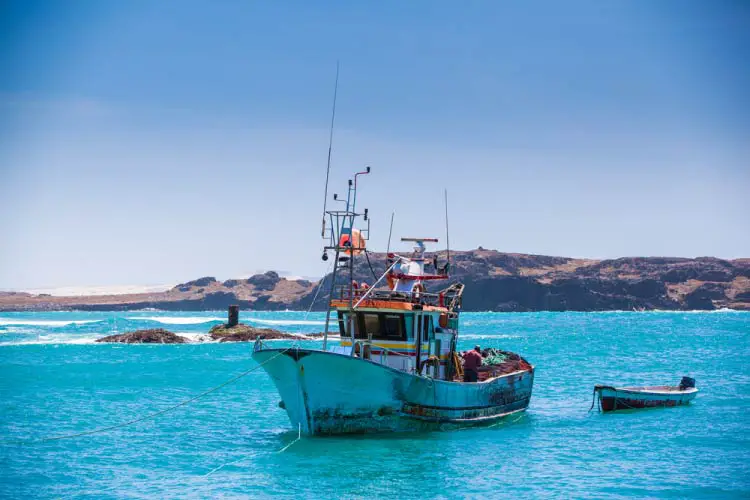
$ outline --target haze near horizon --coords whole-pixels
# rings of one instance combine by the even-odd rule
[[[0,289],[174,283],[206,275],[227,279],[272,269],[303,276],[323,276],[329,264],[321,261],[320,223],[336,60],[341,62],[330,192],[344,192],[347,178],[369,164],[373,172],[361,182],[359,206],[369,208],[372,219],[371,249],[385,249],[391,212],[395,210],[394,236],[437,236],[444,248],[443,189],[449,188],[451,244],[454,249],[489,248],[512,252],[595,258],[631,256],[750,257],[750,63],[750,7],[742,2],[546,2],[524,3],[381,2],[374,4],[283,2],[84,2],[5,2],[2,8],[0,58],[5,76],[0,83]]]

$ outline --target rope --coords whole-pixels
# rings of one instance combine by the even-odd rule
[[[397,258],[390,267],[386,269],[382,276],[376,280],[373,284],[362,296],[353,307],[355,309],[360,305],[371,292],[375,290],[375,288],[380,281],[384,278],[397,263],[399,263],[402,257],[396,256]]]
[[[464,372],[463,366],[460,362],[459,355],[454,349],[453,354],[453,359],[455,375],[463,382]]]
[[[277,453],[281,453],[283,452],[292,446],[292,445],[301,440],[301,424],[298,423],[298,437],[293,441],[287,445],[277,452]]]
[[[236,465],[252,457],[245,456],[241,458],[231,462],[226,463],[214,468],[202,477],[207,477],[220,470],[227,466]],[[298,424],[298,437],[275,453],[281,453],[291,447],[292,445],[301,440],[301,424]]]
[[[514,419],[510,421],[508,420],[509,416],[501,417],[498,422],[488,425],[471,425],[463,427],[456,429],[456,431],[479,430],[484,430],[494,428],[503,425],[510,424],[514,424],[520,420],[525,416],[525,412],[520,412],[520,414]]]
[[[0,444],[6,444],[28,445],[55,441],[74,438],[106,432],[112,430],[126,427],[136,423],[155,418],[159,416],[184,406],[208,395],[236,381],[261,367],[277,357],[283,354],[291,348],[287,348],[261,363],[218,385],[182,402],[150,414],[117,424],[97,429],[70,434],[56,436],[34,440],[12,440],[0,441]]]
[[[234,461],[223,464],[213,469],[203,476],[203,477],[207,477],[221,469],[227,466],[234,465],[242,462],[243,461],[247,460],[249,458],[246,456]]]
[[[223,464],[213,469],[204,475],[203,477],[207,477],[227,466],[236,465],[252,457],[245,456],[237,460]],[[297,442],[301,440],[301,424],[298,424],[298,437],[278,451],[276,453],[278,454],[284,452]]]
[[[373,279],[377,280],[379,278],[378,277],[373,268],[370,262],[369,256],[369,252],[365,249],[364,251],[368,265],[373,277]]]
[[[593,397],[591,406],[588,411],[589,412],[591,412],[596,402],[596,397],[598,393],[598,389],[596,386],[593,391]]]
[[[521,412],[521,414],[513,420],[509,422],[506,422],[505,419],[501,419],[498,423],[492,424],[486,427],[487,429],[499,426],[505,424],[514,424],[520,420],[525,416],[523,412]]]
[[[605,385],[594,385],[592,404],[588,411],[588,412],[592,411],[597,400],[597,393],[598,395],[598,408],[600,412],[602,411],[601,406],[601,392],[599,392],[603,389],[608,389],[616,391],[616,387]],[[615,406],[617,402],[617,398],[615,396]]]
[[[241,463],[249,458],[246,456],[241,458],[234,461],[223,464],[213,469],[202,477],[207,477],[216,472],[227,466],[235,465]],[[275,453],[282,453],[298,441],[301,440],[301,425],[302,424],[298,423],[298,437]],[[289,348],[284,351],[285,352],[289,350],[294,349],[298,352],[299,348],[296,344]],[[298,386],[298,405],[301,397],[301,392]],[[269,361],[274,358],[269,358],[268,362]],[[299,385],[299,378],[297,378],[298,383]]]
[[[333,262],[328,266],[323,278],[318,282],[317,286],[317,290],[314,296],[309,308],[304,317],[306,321],[308,317],[313,308],[321,289],[323,288],[323,284],[331,269]]]

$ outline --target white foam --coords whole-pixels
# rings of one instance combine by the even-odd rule
[[[94,336],[76,336],[74,337],[66,335],[29,335],[28,339],[11,342],[4,342],[0,343],[0,346],[35,345],[61,345],[65,344],[74,345],[95,344],[100,335]]]
[[[315,320],[272,320],[252,318],[241,318],[245,321],[256,323],[274,325],[325,325],[325,321]]]
[[[221,322],[226,321],[222,318],[214,317],[128,317],[124,319],[132,321],[151,321],[164,324],[185,325],[201,324],[215,322]]]
[[[31,320],[19,318],[20,319],[10,318],[0,318],[0,325],[14,325],[37,326],[54,326],[52,327],[66,326],[76,324],[87,324],[100,322],[105,320]]]
[[[585,314],[621,314],[626,313],[649,314],[712,314],[719,313],[723,314],[727,313],[736,314],[750,313],[750,311],[725,308],[719,308],[721,309],[707,310],[664,310],[656,309],[639,311],[627,310],[592,311],[586,312],[579,312]],[[571,313],[577,313],[574,311],[567,311]]]
[[[103,336],[112,333],[89,335],[47,334],[38,335],[30,332],[23,332],[28,334],[25,338],[15,340],[11,342],[0,342],[0,348],[5,346],[34,345],[91,345],[114,346],[119,348],[122,346],[152,346],[161,344],[138,343],[127,344],[100,343],[96,341]],[[186,332],[178,332],[177,335],[187,338],[189,342],[187,345],[220,343],[205,334]],[[324,338],[311,338],[307,337],[303,334],[298,334],[290,333],[302,340],[317,342],[322,342]],[[270,342],[279,343],[294,341],[293,339],[264,339],[264,343]],[[328,340],[334,342],[340,340],[340,337],[336,335],[329,335]],[[177,345],[186,345],[184,344],[174,344]]]
[[[202,343],[219,342],[215,340],[208,335],[203,333],[180,332],[176,334],[183,337],[184,337],[192,343]]]
[[[522,337],[517,335],[499,334],[460,334],[458,338],[461,340],[481,340],[504,339],[515,339]]]

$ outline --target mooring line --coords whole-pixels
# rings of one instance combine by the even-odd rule
[[[213,469],[204,475],[203,477],[207,477],[221,469],[227,466],[234,465],[235,465],[250,458],[246,456],[242,458],[235,461],[224,464],[221,465]]]
[[[514,420],[510,421],[508,420],[511,415],[502,418],[497,422],[493,424],[487,425],[472,425],[456,429],[456,432],[460,431],[475,430],[481,430],[488,429],[503,425],[512,424],[516,423],[525,416],[525,412],[521,412]]]
[[[101,433],[129,426],[136,423],[155,418],[166,413],[170,412],[187,405],[212,393],[240,379],[263,366],[265,364],[283,354],[291,348],[287,348],[268,359],[230,379],[195,396],[179,403],[159,411],[128,421],[97,429],[75,433],[32,440],[6,440],[0,441],[1,444],[29,445],[74,438]]]
[[[314,296],[309,308],[304,316],[304,320],[308,320],[307,319],[313,308],[316,300],[320,291],[323,287],[323,283],[328,274],[333,266],[333,261],[328,267],[323,277],[317,284],[317,290]]]
[[[521,413],[518,417],[513,420],[509,422],[502,420],[494,424],[492,424],[486,427],[487,429],[495,427],[504,424],[513,424],[517,422],[526,415],[522,411]]]
[[[589,412],[591,412],[593,409],[596,402],[597,394],[597,388],[595,387],[593,391],[592,403],[588,411]]]
[[[292,445],[301,440],[301,425],[302,424],[298,423],[298,437],[293,441],[287,445],[277,452],[277,453],[281,453],[283,452],[292,446]]]
[[[228,466],[236,465],[252,457],[245,456],[241,458],[234,461],[223,464],[214,468],[207,473],[202,476],[207,477],[220,470]],[[275,453],[281,453],[286,450],[298,441],[301,440],[301,424],[298,424],[298,437],[291,442]]]

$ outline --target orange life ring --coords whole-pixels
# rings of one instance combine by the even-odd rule
[[[360,231],[356,229],[352,229],[351,234],[342,234],[339,241],[339,247],[346,248],[342,252],[347,255],[358,255],[365,249],[366,241],[362,236]]]

